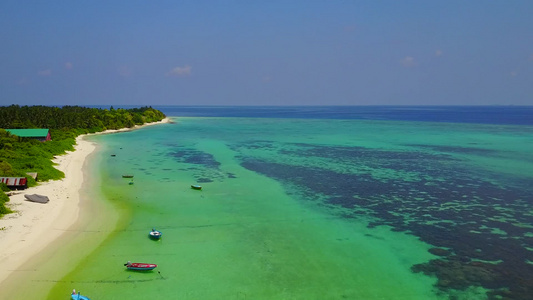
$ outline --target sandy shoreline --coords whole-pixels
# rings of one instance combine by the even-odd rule
[[[0,286],[14,272],[21,266],[58,238],[77,221],[80,213],[80,202],[84,196],[81,192],[84,176],[83,167],[86,159],[96,148],[96,144],[85,140],[86,134],[76,138],[77,145],[74,146],[75,150],[60,156],[53,160],[57,164],[56,168],[65,173],[65,178],[61,180],[45,182],[9,197],[10,201],[5,204],[15,212],[7,215],[0,219]],[[42,204],[25,201],[24,194],[39,194],[48,196],[51,201],[46,204]],[[160,122],[150,123],[139,126],[117,130],[110,130],[95,134],[107,134],[128,131],[151,125],[170,122],[167,117]]]

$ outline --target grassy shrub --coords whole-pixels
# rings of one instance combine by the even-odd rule
[[[14,176],[15,172],[15,171],[11,165],[6,161],[0,161],[0,177],[10,177]],[[2,154],[1,152],[0,155]]]
[[[10,200],[8,196],[3,192],[0,192],[0,217],[4,215],[12,212],[10,209],[5,206],[5,203],[9,201]]]
[[[0,183],[0,190],[4,192],[9,192],[10,190],[5,183]]]

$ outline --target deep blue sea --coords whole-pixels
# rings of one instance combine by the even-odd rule
[[[172,106],[154,105],[153,107],[160,110],[168,116],[195,117],[240,117],[263,118],[292,118],[315,119],[338,119],[371,120],[411,121],[434,122],[467,123],[511,125],[533,125],[533,106]],[[117,108],[127,108],[139,106],[113,106]],[[94,106],[101,108],[109,108],[106,106]]]

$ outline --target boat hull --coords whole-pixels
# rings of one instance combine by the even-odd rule
[[[130,267],[126,268],[129,270],[142,271],[149,271],[155,269],[155,267],[143,268],[145,267],[140,268],[134,267]]]
[[[159,231],[152,231],[149,233],[149,237],[152,239],[160,239],[162,237],[162,233]]]
[[[71,295],[71,300],[90,300],[90,298],[88,298],[88,297],[77,294],[75,295]]]
[[[154,269],[158,266],[155,264],[136,263],[130,263],[132,264],[127,264],[126,266],[128,270],[143,271],[149,271]]]
[[[191,185],[191,188],[196,190],[200,190],[203,188],[201,186],[197,185]]]

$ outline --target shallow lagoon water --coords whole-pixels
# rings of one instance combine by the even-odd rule
[[[57,299],[75,287],[94,299],[146,299],[154,296],[185,299],[448,299],[452,295],[461,299],[474,299],[519,288],[528,289],[527,284],[512,286],[493,275],[505,268],[520,270],[525,277],[531,266],[531,213],[528,209],[531,199],[532,129],[526,126],[478,125],[384,121],[233,118],[175,118],[176,123],[154,126],[131,132],[94,137],[101,145],[100,182],[90,183],[103,192],[121,216],[116,228],[109,228],[107,239],[54,286],[48,298]],[[159,264],[157,269],[146,273],[127,271],[122,264],[128,261]],[[148,231],[154,227],[163,232],[163,239],[156,241],[148,239]],[[473,269],[492,275],[478,281]],[[203,191],[191,190],[190,184],[202,184]],[[134,174],[133,185],[123,175]],[[505,254],[511,251],[520,258],[516,260]],[[500,266],[494,269],[487,267],[488,262]]]

